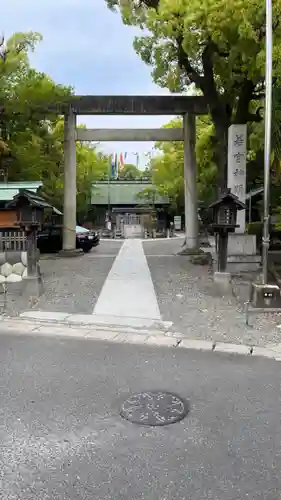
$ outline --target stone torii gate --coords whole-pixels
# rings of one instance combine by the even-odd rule
[[[64,215],[63,248],[64,253],[72,253],[76,248],[76,141],[184,141],[184,175],[185,197],[185,218],[186,248],[192,251],[198,250],[198,224],[197,201],[196,174],[197,170],[195,152],[196,134],[195,115],[207,114],[207,107],[203,97],[179,96],[74,96],[62,110],[65,118],[64,137],[64,159],[65,163],[64,178]],[[130,130],[92,129],[84,130],[76,127],[76,115],[167,115],[183,117],[183,128],[173,129],[146,129]]]

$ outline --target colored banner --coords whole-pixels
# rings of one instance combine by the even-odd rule
[[[123,155],[124,154],[120,153],[119,165],[120,171],[124,168],[124,160]]]
[[[115,154],[115,177],[117,180],[119,173],[119,167],[118,160],[118,156],[119,155]]]

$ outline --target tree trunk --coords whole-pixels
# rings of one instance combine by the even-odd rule
[[[214,151],[214,161],[217,166],[217,175],[218,191],[227,187],[227,181],[228,167],[227,163],[228,159],[228,129],[231,123],[232,108],[229,103],[226,95],[222,96],[217,90],[214,83],[211,85],[206,82],[204,89],[204,94],[209,106],[210,113],[214,127],[214,135],[213,139]]]
[[[227,187],[227,176],[228,172],[227,171],[228,167],[227,163],[228,157],[228,124],[224,124],[221,122],[217,123],[214,123],[215,131],[214,142],[215,150],[214,154],[215,158],[215,163],[217,164],[218,172],[217,181],[218,179],[218,188],[223,189]]]

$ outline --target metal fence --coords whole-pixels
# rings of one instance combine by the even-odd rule
[[[123,219],[123,221],[125,225],[139,225],[141,224],[140,215],[134,214],[133,214],[127,213],[129,214],[124,214]]]
[[[0,252],[11,251],[26,251],[27,247],[27,241],[25,232],[21,230],[2,230],[4,231],[0,231]]]

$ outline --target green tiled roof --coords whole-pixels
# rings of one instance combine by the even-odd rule
[[[41,181],[34,181],[30,182],[26,181],[27,182],[16,182],[0,183],[0,201],[10,201],[18,194],[20,189],[26,189],[28,190],[36,193],[37,191],[43,184]]]
[[[153,185],[151,183],[139,182],[122,182],[114,181],[109,184],[106,182],[100,182],[95,184],[92,189],[91,205],[107,205],[110,197],[110,205],[140,205],[145,203],[145,200],[138,195],[144,190],[153,189]],[[156,205],[165,204],[169,204],[169,197],[161,196],[157,194],[154,203]]]

